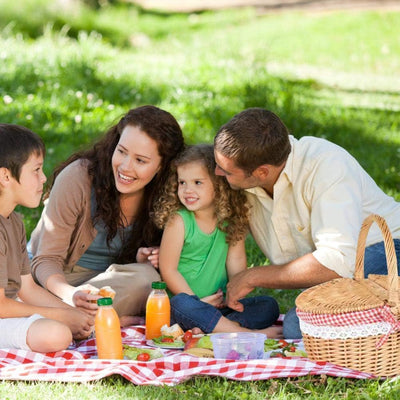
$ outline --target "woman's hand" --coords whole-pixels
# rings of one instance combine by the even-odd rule
[[[201,301],[205,302],[217,308],[222,308],[226,306],[224,299],[223,293],[221,289],[218,289],[218,290],[215,294],[201,298]]]
[[[152,265],[157,269],[158,269],[159,263],[159,247],[140,247],[137,252],[136,259],[138,263],[148,263]]]
[[[94,294],[90,294],[92,290],[98,291],[98,289],[90,285],[83,285],[78,287],[76,292],[74,292],[72,299],[73,303],[77,308],[82,310],[90,315],[95,316],[98,308],[97,303],[97,299],[101,298],[101,296]]]

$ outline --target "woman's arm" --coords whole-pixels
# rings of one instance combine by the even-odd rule
[[[193,292],[182,275],[178,270],[178,265],[184,241],[184,225],[182,217],[175,213],[169,220],[164,230],[159,251],[159,267],[162,278],[167,284],[168,288],[173,294],[177,294],[183,292],[191,295],[195,294]]]
[[[32,266],[32,273],[37,281],[44,287],[72,305],[72,298],[77,289],[68,283],[64,274],[64,267],[67,262],[71,263],[72,256],[79,258],[77,253],[82,254],[90,243],[89,239],[91,226],[90,213],[90,180],[88,176],[86,167],[77,162],[65,168],[58,176],[51,191],[50,196],[46,203],[39,222],[32,235],[31,242],[33,255]]]

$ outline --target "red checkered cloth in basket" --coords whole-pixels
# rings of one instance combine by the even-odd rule
[[[62,352],[44,354],[12,349],[0,349],[0,379],[5,380],[51,381],[66,382],[86,382],[100,379],[117,373],[136,385],[175,385],[197,375],[219,376],[235,380],[247,381],[321,374],[333,376],[353,378],[373,378],[373,375],[356,371],[324,362],[313,362],[306,358],[272,358],[260,360],[239,361],[208,358],[200,358],[185,354],[178,350],[162,350],[164,357],[147,362],[142,362],[131,360],[102,360],[96,359],[95,339],[90,339],[79,343]],[[139,326],[122,329],[123,343],[131,346],[147,348],[146,343],[143,326]]]
[[[395,330],[400,330],[400,323],[392,313],[389,306],[385,305],[373,309],[335,314],[316,314],[307,312],[297,309],[296,312],[299,318],[305,322],[317,326],[334,326],[339,327],[371,324],[375,323],[384,322],[390,323]]]
[[[312,325],[317,326],[344,327],[365,325],[383,322],[390,324],[390,331],[379,339],[376,344],[377,349],[385,343],[389,336],[391,334],[400,330],[400,322],[391,311],[391,307],[387,305],[381,306],[373,309],[336,314],[315,314],[302,311],[297,308],[296,312],[300,320]]]

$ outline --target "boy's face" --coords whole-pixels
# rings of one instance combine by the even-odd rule
[[[30,208],[34,208],[39,205],[43,192],[43,186],[47,179],[43,172],[43,156],[33,153],[22,167],[19,182],[15,178],[11,178],[12,180],[11,191],[15,206],[20,205]]]

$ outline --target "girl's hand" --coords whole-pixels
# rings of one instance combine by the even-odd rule
[[[152,265],[157,269],[158,269],[159,263],[159,247],[140,247],[137,252],[136,259],[138,263],[148,263]]]
[[[201,301],[205,302],[217,308],[222,308],[226,306],[224,299],[223,293],[221,289],[218,289],[218,290],[215,294],[202,298]]]

